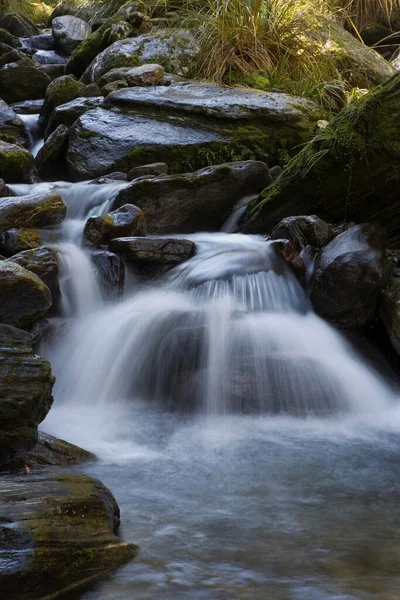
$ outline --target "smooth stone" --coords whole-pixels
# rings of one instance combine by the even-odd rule
[[[38,174],[36,170],[34,159],[30,152],[21,146],[0,141],[0,177],[7,183],[34,183],[38,181]]]
[[[40,176],[44,178],[57,180],[58,179],[62,180],[67,171],[66,162],[66,153],[68,145],[68,128],[64,125],[59,125],[47,139],[35,158],[36,167]]]
[[[96,246],[105,245],[115,238],[141,236],[145,236],[147,232],[146,218],[142,210],[132,204],[128,204],[104,215],[98,216],[90,217],[86,223],[83,234],[83,239],[87,242]]]
[[[22,456],[37,444],[37,426],[46,416],[53,402],[52,391],[54,380],[49,362],[35,354],[33,350],[31,336],[26,332],[8,325],[0,324],[0,331],[0,465]],[[3,538],[0,524],[0,548]],[[0,290],[2,297],[5,292]],[[1,512],[2,520],[5,515]]]
[[[92,32],[92,27],[82,19],[75,16],[66,15],[54,18],[51,23],[53,36],[56,44],[62,51],[69,55],[80,45],[80,43],[90,36]]]
[[[59,274],[56,251],[50,248],[41,247],[28,250],[16,254],[7,260],[7,262],[12,262],[17,264],[35,274],[44,282],[51,292],[53,306],[57,303],[60,297]]]
[[[196,247],[194,243],[188,240],[175,238],[128,237],[113,239],[109,245],[109,249],[119,255],[125,260],[130,263],[152,262],[153,263],[178,264],[184,262],[196,254]]]
[[[20,63],[22,64],[16,64],[14,68],[0,69],[0,85],[1,95],[4,101],[10,103],[28,100],[42,99],[45,95],[46,90],[50,82],[50,78],[43,72],[28,64]]]
[[[148,230],[151,234],[190,233],[198,231],[218,231],[229,216],[237,202],[247,196],[255,194],[270,182],[269,170],[265,163],[254,161],[231,163],[206,168],[193,173],[173,176],[165,176],[133,182],[117,194],[113,203],[114,209],[126,204],[134,204],[143,210],[147,220]]]
[[[27,146],[30,142],[28,133],[25,124],[12,108],[7,105],[4,101],[0,99],[0,139],[3,138],[5,142],[7,139],[14,140],[16,144],[21,144]]]
[[[128,172],[127,177],[128,181],[132,181],[140,177],[152,175],[157,176],[168,175],[168,165],[165,163],[159,162],[161,163],[153,163],[148,165],[144,165],[139,167],[135,167]]]
[[[8,187],[3,179],[0,179],[0,198],[8,197],[10,195],[10,191]]]
[[[300,216],[288,217],[282,220],[274,229],[271,234],[271,239],[288,239],[295,247],[299,251],[309,246],[313,248],[319,249],[328,244],[334,236],[331,225],[314,215],[309,216]]]
[[[3,232],[13,227],[30,228],[36,228],[47,227],[57,225],[62,222],[66,214],[66,207],[61,197],[57,194],[53,192],[48,192],[27,196],[20,196],[5,198],[0,204],[0,232]]]

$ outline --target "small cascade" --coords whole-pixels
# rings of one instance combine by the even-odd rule
[[[29,150],[35,158],[44,144],[44,140],[39,130],[39,114],[21,114],[20,117],[24,122],[28,131],[30,138],[31,143]]]

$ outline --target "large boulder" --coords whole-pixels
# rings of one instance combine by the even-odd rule
[[[38,27],[25,15],[21,13],[16,13],[10,12],[3,16],[0,20],[0,27],[6,30],[16,37],[22,38],[34,36],[38,35],[40,32]]]
[[[262,162],[247,161],[210,167],[186,175],[164,176],[132,182],[129,186],[120,191],[115,198],[113,208],[118,208],[126,204],[134,204],[143,210],[146,217],[149,232],[155,234],[195,232],[199,230],[219,230],[237,202],[247,196],[256,194],[270,179],[268,167]]]
[[[126,261],[133,264],[145,262],[166,264],[171,265],[182,263],[195,255],[196,247],[194,243],[188,240],[175,238],[157,238],[125,237],[112,240],[109,245],[110,250],[121,256]]]
[[[30,152],[18,145],[0,141],[0,177],[7,183],[33,183],[38,181],[38,175],[36,170],[34,158]]]
[[[65,218],[66,212],[66,207],[63,201],[59,195],[52,192],[40,193],[29,196],[18,196],[5,198],[0,204],[0,232],[3,232],[13,227],[32,228],[38,227],[38,228],[51,226],[59,224]]]
[[[50,308],[52,304],[51,292],[48,288],[38,276],[15,263],[6,261],[0,261],[0,323],[11,325],[25,329],[29,329],[43,317]]]
[[[30,142],[28,133],[26,129],[25,124],[21,118],[15,113],[13,109],[8,106],[4,101],[0,99],[0,140],[9,141],[22,145],[27,146]]]
[[[64,125],[59,125],[47,139],[39,151],[35,158],[35,163],[39,174],[42,178],[63,179],[66,169],[66,162],[65,158],[68,144],[68,128]]]
[[[3,566],[0,577],[0,585],[5,598],[16,600],[40,600],[62,596],[69,592],[76,596],[78,587],[85,586],[133,559],[137,552],[137,547],[118,538],[116,534],[120,522],[118,506],[112,494],[102,483],[87,476],[49,468],[28,475],[6,475],[0,479],[0,508],[2,519],[0,526],[0,549]]]
[[[58,277],[59,273],[58,265],[56,257],[56,252],[50,248],[40,247],[34,249],[23,251],[13,256],[7,260],[17,264],[38,276],[45,284],[49,289],[51,293],[53,307],[60,297],[60,290]]]
[[[145,236],[147,232],[147,228],[145,216],[141,209],[131,204],[127,204],[116,210],[105,215],[90,217],[86,223],[83,235],[85,241],[97,246],[102,245],[106,245],[111,240],[115,238],[138,236]]]
[[[65,75],[53,80],[46,89],[45,100],[40,113],[39,122],[42,129],[44,129],[52,112],[56,107],[72,101],[79,95],[79,91],[84,87],[84,85],[71,76]]]
[[[47,74],[37,69],[31,65],[22,61],[17,63],[11,68],[0,68],[0,95],[3,100],[8,103],[30,100],[40,99],[44,97],[47,87],[51,81]]]
[[[274,229],[271,234],[271,239],[285,239],[290,241],[295,247],[299,251],[309,246],[316,249],[319,249],[328,244],[334,234],[331,225],[314,215],[308,216],[298,216],[288,217],[282,220]]]
[[[52,112],[49,118],[45,133],[45,138],[48,138],[54,130],[61,125],[63,125],[69,128],[73,125],[78,118],[86,112],[93,110],[102,104],[104,99],[103,95],[98,97],[81,97],[56,107]]]
[[[328,222],[352,221],[361,222],[366,219],[381,224],[388,234],[389,244],[393,247],[400,245],[400,209],[398,199],[400,145],[396,141],[400,136],[400,75],[396,75],[388,83],[373,90],[344,110],[292,160],[277,180],[261,194],[260,198],[253,202],[241,226],[242,231],[250,233],[268,233],[282,218],[295,214],[317,214]]]
[[[90,25],[83,20],[77,17],[69,15],[62,16],[52,19],[52,34],[58,48],[68,55],[72,53],[79,45],[83,41],[92,33],[92,29]]]
[[[365,326],[371,319],[376,309],[379,294],[387,282],[390,270],[385,253],[385,239],[380,228],[367,224],[352,227],[332,240],[321,252],[316,262],[311,283],[310,297],[317,313],[342,328],[357,328]]]
[[[48,361],[35,355],[32,348],[31,336],[26,332],[11,326],[2,324],[0,330],[0,464],[4,464],[11,460],[22,456],[37,443],[37,426],[46,416],[53,402],[52,389],[54,381]],[[4,541],[4,537],[0,534],[0,540]]]

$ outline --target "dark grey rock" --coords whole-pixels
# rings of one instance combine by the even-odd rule
[[[85,241],[98,246],[108,244],[112,239],[126,237],[145,236],[147,232],[147,228],[145,216],[142,210],[131,204],[127,204],[116,210],[105,215],[90,217],[85,226],[83,237]]]
[[[131,237],[125,237],[112,240],[109,246],[110,250],[121,256],[126,261],[132,264],[146,262],[154,263],[173,264],[178,264],[187,260],[193,256],[196,251],[196,247],[193,242],[188,240],[175,238]]]
[[[51,50],[55,50],[55,40],[51,34],[41,34],[33,36],[27,38],[23,38],[20,40],[22,44],[25,49],[38,50],[45,50],[49,51]]]
[[[57,466],[64,467],[78,464],[86,462],[91,462],[96,460],[96,456],[92,453],[66,441],[43,432],[38,432],[38,442],[28,453],[23,460],[24,464],[30,467],[45,466]]]
[[[51,79],[43,72],[28,64],[20,63],[22,64],[16,64],[14,68],[4,68],[0,69],[0,87],[2,99],[8,103],[39,99],[43,98]]]
[[[400,355],[400,281],[399,277],[391,277],[389,284],[383,291],[380,297],[380,317],[394,350]]]
[[[35,158],[35,162],[39,175],[43,178],[50,178],[57,179],[65,175],[67,169],[65,160],[68,143],[68,128],[64,125],[59,125],[47,139]]]
[[[78,118],[86,112],[92,110],[98,106],[103,102],[104,98],[102,96],[98,97],[81,97],[56,107],[52,112],[49,119],[45,134],[46,138],[60,125],[64,125],[68,127],[72,126]]]
[[[0,234],[0,253],[5,256],[9,257],[24,251],[40,247],[43,243],[41,232],[36,229],[17,229],[13,228]]]
[[[298,252],[308,246],[319,249],[328,244],[334,236],[331,225],[314,215],[310,216],[300,216],[288,217],[282,220],[273,230],[271,236],[272,239],[286,239],[293,243]]]
[[[29,100],[21,102],[14,103],[11,107],[15,113],[20,114],[38,114],[42,107],[44,100],[42,99],[38,99],[36,100]]]
[[[27,150],[18,145],[0,141],[0,176],[6,183],[34,183],[38,181],[38,176],[35,165],[34,159],[31,153]]]
[[[65,71],[65,66],[62,64],[45,64],[47,65],[42,65],[37,67],[38,70],[43,73],[47,75],[51,81],[52,81],[64,75]]]

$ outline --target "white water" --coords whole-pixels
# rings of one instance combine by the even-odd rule
[[[35,158],[44,144],[44,140],[41,135],[39,131],[39,123],[38,125],[39,118],[39,114],[22,114],[18,116],[24,121],[30,137],[30,146],[29,150]]]

